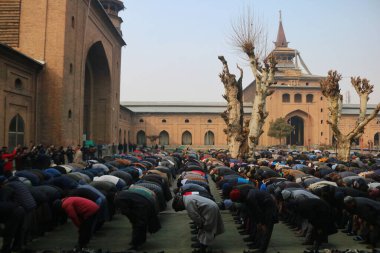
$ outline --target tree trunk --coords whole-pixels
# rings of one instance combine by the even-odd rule
[[[241,148],[244,140],[243,131],[243,113],[242,90],[242,81],[243,73],[242,69],[238,67],[240,71],[240,77],[237,81],[235,75],[229,73],[227,61],[225,60],[223,56],[218,56],[219,60],[223,63],[223,72],[219,75],[224,86],[225,90],[224,98],[227,102],[227,110],[222,113],[221,115],[225,122],[227,127],[224,130],[227,136],[228,149],[232,158],[238,158],[242,156],[241,152]]]
[[[343,161],[347,162],[351,159],[350,158],[351,140],[345,136],[341,136],[343,137],[337,140],[337,159]]]

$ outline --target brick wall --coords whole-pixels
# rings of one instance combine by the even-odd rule
[[[1,0],[0,3],[0,42],[1,42],[13,47],[18,47],[19,43],[19,38],[20,16],[20,10],[21,0]]]

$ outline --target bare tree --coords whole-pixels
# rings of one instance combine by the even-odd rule
[[[269,96],[273,94],[274,90],[270,90],[270,86],[275,83],[274,79],[277,63],[273,55],[271,55],[263,60],[259,59],[266,55],[266,49],[267,35],[263,27],[258,20],[254,19],[252,14],[248,11],[246,15],[241,16],[237,23],[232,25],[233,31],[232,36],[232,40],[235,46],[239,48],[248,58],[249,64],[255,80],[255,97],[253,102],[252,111],[249,127],[248,143],[249,147],[249,157],[253,157],[254,152],[258,143],[260,137],[263,133],[263,127],[268,114],[265,109],[266,99]]]
[[[225,93],[223,97],[227,102],[227,110],[223,112],[221,116],[224,120],[227,126],[224,130],[227,136],[227,141],[229,150],[232,158],[237,158],[242,156],[241,149],[244,140],[243,131],[243,112],[242,91],[242,87],[243,71],[238,65],[237,67],[240,71],[240,77],[237,81],[235,75],[230,73],[227,62],[223,56],[219,56],[218,59],[222,62],[223,66],[223,71],[219,75],[221,80],[224,85]]]
[[[323,95],[328,99],[328,107],[330,114],[328,122],[330,125],[337,142],[337,159],[344,161],[349,161],[350,155],[351,144],[353,140],[360,137],[364,132],[365,126],[373,119],[374,119],[380,110],[380,102],[376,107],[371,114],[367,115],[367,105],[369,96],[373,91],[374,86],[369,84],[369,80],[358,77],[351,77],[351,83],[360,98],[360,109],[359,116],[353,129],[352,129],[345,135],[339,130],[339,124],[341,117],[343,98],[340,92],[339,82],[343,77],[335,71],[330,70],[326,79],[322,80],[320,83]]]

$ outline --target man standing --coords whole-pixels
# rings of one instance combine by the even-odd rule
[[[13,159],[15,158],[17,151],[17,149],[15,148],[12,153],[7,153],[7,147],[2,147],[1,158],[4,162],[3,167],[3,176],[4,174],[7,178],[8,177],[12,176],[13,166]]]

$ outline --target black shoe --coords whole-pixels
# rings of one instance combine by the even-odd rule
[[[194,224],[189,227],[192,229],[196,229],[198,227]]]
[[[198,230],[191,230],[191,234],[195,235],[198,234]]]
[[[137,251],[141,248],[138,246],[133,246],[129,248],[128,251]]]
[[[200,243],[200,242],[196,242],[191,244],[191,248],[195,248],[199,249],[204,247],[205,246]]]
[[[245,229],[245,225],[241,224],[241,225],[236,228],[238,229]]]
[[[260,246],[255,243],[250,243],[252,244],[248,244],[247,247],[250,249],[254,249],[252,250],[259,249]]]
[[[246,231],[239,231],[239,234],[242,235],[248,235],[250,234]]]
[[[250,236],[248,237],[243,238],[243,241],[246,242],[253,242],[254,239]]]
[[[311,241],[306,241],[301,243],[303,245],[312,245],[315,243]]]
[[[260,249],[257,249],[249,251],[249,253],[265,253]]]

